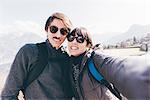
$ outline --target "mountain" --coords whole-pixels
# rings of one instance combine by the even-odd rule
[[[94,40],[94,44],[99,43],[105,44],[106,45],[111,44],[115,44],[124,40],[130,39],[134,37],[135,36],[137,38],[141,38],[147,35],[147,33],[150,33],[150,25],[141,25],[135,24],[131,26],[126,32],[122,33],[112,33],[98,34],[93,35],[92,38]]]
[[[113,38],[112,37],[119,35],[117,34],[122,34],[120,33],[105,33],[103,34],[96,34],[92,35],[92,37],[94,44],[95,44],[99,43],[107,45],[111,43],[111,41],[109,41]]]
[[[7,74],[9,72],[11,63],[4,63],[6,64],[1,64],[0,67],[0,75],[5,74]]]
[[[38,42],[45,41],[45,39],[34,33],[24,33],[20,34],[14,33],[8,33],[10,34],[6,34],[1,37],[0,38],[1,43],[0,44],[0,64],[2,64],[12,62],[12,61],[14,58],[17,52],[21,47],[27,43],[34,43]]]
[[[134,37],[135,37],[139,39],[145,36],[149,33],[150,33],[150,25],[142,25],[134,24],[136,25],[132,25],[126,32],[113,37],[110,39],[111,43],[112,44],[125,40],[130,39]]]

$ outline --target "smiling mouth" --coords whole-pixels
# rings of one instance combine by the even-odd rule
[[[71,46],[70,49],[73,50],[77,50],[80,49],[76,46]]]
[[[60,38],[54,37],[53,36],[53,40],[56,42],[60,42],[61,41]]]

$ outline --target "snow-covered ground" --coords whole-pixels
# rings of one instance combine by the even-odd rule
[[[107,49],[102,52],[106,52],[108,54],[118,56],[140,56],[147,55],[148,52],[142,51],[140,51],[140,48],[129,48],[125,49]]]

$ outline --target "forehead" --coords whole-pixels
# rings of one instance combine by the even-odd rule
[[[58,19],[55,18],[51,23],[50,25],[52,26],[53,25],[60,27],[65,27],[65,25],[62,20]]]

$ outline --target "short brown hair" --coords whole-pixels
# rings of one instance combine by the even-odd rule
[[[68,17],[62,13],[56,12],[57,13],[53,13],[47,20],[45,26],[45,31],[48,31],[48,27],[52,22],[55,18],[58,19],[62,20],[62,21],[66,27],[70,29],[71,31],[72,23]]]

